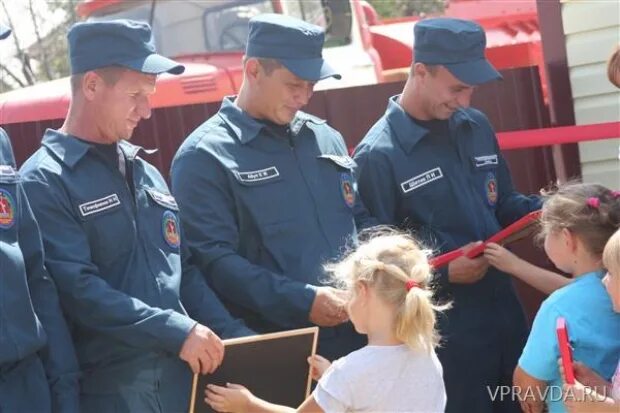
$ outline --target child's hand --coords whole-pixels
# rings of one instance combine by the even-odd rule
[[[209,384],[205,391],[205,401],[213,410],[220,412],[246,412],[250,410],[249,407],[254,396],[248,389],[241,385],[227,383],[226,387]]]
[[[311,375],[314,380],[317,381],[321,378],[325,371],[329,368],[331,364],[328,360],[323,357],[319,355],[315,355],[308,358],[307,360],[310,366],[311,370]]]
[[[593,397],[587,393],[585,387],[579,381],[575,381],[575,385],[563,384],[564,398],[564,405],[569,413],[586,413],[591,411],[592,406],[587,401]]]
[[[484,255],[490,264],[501,271],[511,274],[515,273],[522,260],[514,254],[499,244],[493,243],[488,243],[484,251]]]

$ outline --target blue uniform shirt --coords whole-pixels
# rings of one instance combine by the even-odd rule
[[[458,248],[470,242],[484,240],[529,212],[540,208],[541,204],[539,197],[527,197],[515,191],[509,171],[499,149],[495,135],[486,117],[475,109],[458,110],[447,123],[447,134],[432,136],[400,107],[397,96],[390,99],[386,113],[371,129],[356,149],[354,158],[358,166],[356,172],[361,196],[372,215],[383,224],[404,226],[412,230],[439,254]],[[442,280],[446,287],[447,274],[444,268]],[[495,285],[486,285],[487,289],[493,289]]]
[[[46,263],[58,286],[62,303],[74,324],[73,335],[82,369],[90,372],[82,381],[82,390],[112,392],[134,380],[143,380],[145,376],[137,376],[133,369],[155,369],[160,358],[164,356],[176,359],[185,340],[197,320],[225,338],[251,333],[241,322],[233,319],[207,285],[197,269],[189,264],[189,254],[185,252],[177,215],[178,207],[160,173],[137,155],[141,148],[122,141],[118,146],[121,154],[118,164],[112,164],[109,158],[94,145],[53,130],[46,130],[41,147],[22,167],[26,190],[41,226],[47,254]],[[131,177],[128,184],[121,170]],[[154,377],[146,377],[146,381],[157,381]],[[124,377],[119,371],[129,372]]]
[[[461,247],[471,242],[485,239],[529,212],[540,208],[540,198],[524,196],[514,190],[510,174],[499,148],[494,132],[486,117],[479,111],[472,109],[458,110],[446,121],[416,121],[406,113],[398,103],[398,96],[390,99],[386,113],[370,130],[356,149],[354,156],[360,194],[364,203],[381,224],[395,225],[408,230],[439,254]],[[435,279],[440,300],[453,300],[453,308],[439,318],[439,327],[446,344],[437,351],[444,366],[444,378],[448,395],[448,411],[491,411],[498,408],[491,405],[485,385],[508,384],[527,335],[526,319],[509,277],[491,266],[481,281],[471,284],[448,283],[447,266],[439,270]]]
[[[171,172],[173,192],[181,207],[181,219],[193,255],[202,271],[236,314],[240,314],[250,326],[262,332],[308,325],[309,312],[315,296],[315,286],[320,285],[324,274],[322,264],[339,257],[356,238],[356,226],[366,227],[374,223],[359,200],[352,172],[353,164],[340,134],[316,117],[300,112],[290,124],[290,134],[283,128],[257,121],[237,107],[230,98],[225,98],[219,112],[194,131],[182,145],[174,159]],[[350,325],[345,325],[341,345],[334,343],[332,356],[344,355],[362,342],[351,345],[353,335]],[[322,329],[320,336],[323,341],[333,338],[337,329]],[[331,350],[323,351],[328,357]]]
[[[608,381],[610,381],[620,357],[620,314],[614,312],[611,300],[602,282],[603,273],[588,273],[577,278],[573,282],[550,295],[543,303],[537,314],[529,337],[518,365],[529,375],[546,382],[551,386],[548,391],[547,403],[551,413],[566,412],[561,396],[562,382],[558,368],[559,349],[556,332],[556,322],[559,317],[565,317],[574,360],[582,362]]]
[[[19,362],[39,353],[43,361],[52,399],[52,411],[78,412],[78,366],[68,329],[59,306],[56,288],[44,265],[43,247],[38,227],[21,184],[21,178],[15,169],[15,163],[8,136],[0,127],[0,383],[3,374],[16,368]],[[12,393],[9,397],[37,398],[42,395]],[[0,411],[7,401],[0,398]]]

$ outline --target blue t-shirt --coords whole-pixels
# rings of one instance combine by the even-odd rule
[[[585,364],[607,380],[613,375],[620,352],[620,314],[614,312],[611,301],[601,281],[604,273],[592,272],[579,277],[570,284],[556,291],[545,300],[536,316],[531,332],[518,364],[526,373],[540,380],[546,381],[549,386],[546,399],[550,413],[566,412],[561,396],[562,383],[558,367],[559,350],[556,331],[556,320],[560,317],[565,317],[574,359]]]

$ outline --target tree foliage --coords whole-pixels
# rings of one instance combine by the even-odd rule
[[[445,7],[445,0],[367,0],[375,9],[380,16],[384,18],[403,17],[442,12]]]

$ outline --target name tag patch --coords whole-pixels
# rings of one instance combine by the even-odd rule
[[[478,168],[485,166],[494,165],[498,165],[498,158],[497,154],[492,154],[494,155],[486,155],[474,157],[475,162],[475,166]]]
[[[272,166],[267,168],[259,170],[254,171],[250,171],[244,172],[238,171],[234,172],[240,181],[250,183],[256,182],[263,181],[275,178],[279,176],[279,172],[275,166]]]
[[[436,168],[429,170],[410,179],[401,183],[401,187],[404,193],[407,193],[418,188],[428,184],[439,179],[443,178],[443,174],[441,168],[437,167]]]
[[[147,191],[154,201],[158,204],[166,208],[174,210],[178,210],[178,206],[176,200],[172,195],[156,191],[152,189],[147,189]]]
[[[105,211],[120,205],[120,201],[117,194],[111,194],[111,195],[95,200],[84,203],[78,206],[81,216],[85,217]]]

